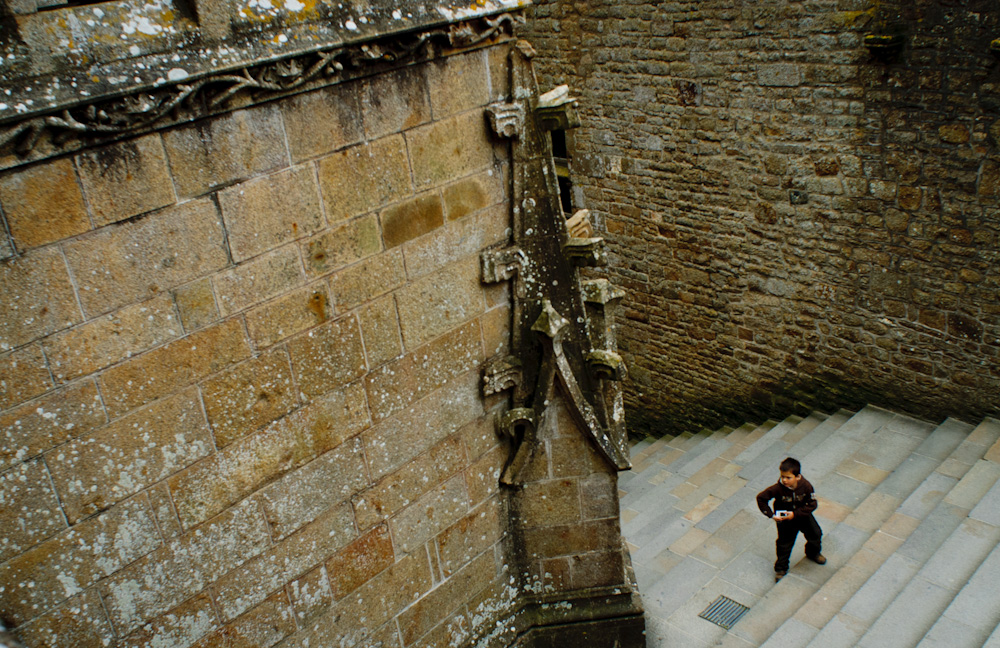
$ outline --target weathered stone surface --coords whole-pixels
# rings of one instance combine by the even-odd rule
[[[331,223],[376,209],[382,205],[402,198],[411,191],[410,173],[405,144],[402,137],[397,135],[383,138],[367,144],[358,145],[335,153],[320,160],[318,166],[319,180],[328,219]]]
[[[394,296],[388,295],[373,302],[360,309],[358,313],[364,342],[368,366],[373,369],[388,361],[401,355],[403,351],[402,340],[399,329],[398,315]]]
[[[61,648],[68,645],[81,648],[106,648],[115,638],[111,625],[104,611],[97,588],[91,588],[80,594],[70,598],[61,605],[37,617],[32,621],[17,628],[17,634],[25,645],[40,648]]]
[[[264,484],[330,450],[365,428],[369,422],[363,391],[358,385],[351,385],[342,390],[334,391],[270,425],[260,432],[234,443],[170,479],[170,487],[179,516],[186,529],[217,514],[252,493]]]
[[[461,179],[443,188],[443,199],[446,216],[448,220],[458,220],[489,206],[501,204],[505,195],[504,188],[500,174],[491,169],[487,172]],[[503,223],[506,227],[506,217]]]
[[[439,535],[437,541],[443,576],[449,577],[500,541],[503,527],[499,501],[492,497]]]
[[[183,198],[200,196],[211,189],[279,167],[287,166],[288,161],[281,115],[276,107],[269,105],[233,112],[218,118],[167,131],[163,135],[163,142],[170,162],[177,194]]]
[[[240,264],[213,277],[213,283],[222,315],[226,316],[245,309],[267,299],[283,293],[302,284],[304,280],[298,252],[295,246],[286,246]]]
[[[393,564],[394,560],[393,546],[388,527],[383,524],[374,528],[339,551],[327,560],[326,569],[330,579],[333,597],[338,600],[343,598],[363,584]]]
[[[212,605],[211,598],[203,592],[148,623],[138,630],[123,638],[120,644],[124,648],[141,648],[152,645],[190,645],[212,630],[218,625]]]
[[[82,184],[96,227],[119,221],[172,204],[175,200],[173,186],[162,142],[158,135],[148,135],[77,155],[76,162]]]
[[[409,553],[416,551],[423,543],[464,516],[469,508],[467,489],[463,475],[457,475],[422,496],[412,505],[391,518],[389,522],[395,544],[402,552]]]
[[[259,491],[259,496],[265,516],[275,539],[280,540],[317,517],[320,513],[349,498],[368,484],[362,444],[360,438],[353,438],[284,476]]]
[[[143,498],[133,498],[100,515],[83,522],[24,553],[0,565],[0,581],[6,584],[0,595],[6,622],[19,625],[52,609],[61,602],[81,592],[101,579],[114,573],[159,546],[160,542],[156,527]],[[53,627],[53,618],[42,627]],[[62,613],[55,613],[58,619]]]
[[[411,280],[420,277],[482,250],[505,241],[508,237],[507,229],[509,225],[506,207],[499,207],[478,214],[470,218],[448,223],[443,227],[427,235],[408,243],[403,247],[408,275]]]
[[[49,362],[57,381],[63,382],[95,372],[181,335],[182,331],[175,312],[173,300],[167,294],[161,294],[147,301],[129,306],[115,312],[51,336],[44,343]]]
[[[118,632],[130,632],[176,606],[218,578],[264,551],[269,543],[266,525],[255,502],[249,503],[230,509],[214,520],[175,540],[126,567],[107,580],[103,586],[105,606]]]
[[[522,518],[526,527],[549,527],[574,523],[581,520],[581,513],[578,481],[574,479],[555,479],[544,481],[532,482],[525,485],[520,498],[520,509]]]
[[[323,217],[320,209],[318,188],[311,165],[303,165],[235,185],[219,192],[219,202],[234,260],[239,262],[263,253],[285,243],[313,234],[323,226]]]
[[[241,437],[253,433],[259,428],[286,414],[298,405],[298,396],[294,388],[288,354],[283,348],[251,359],[202,384],[202,396],[206,414],[211,425],[217,447],[221,448]]]
[[[407,137],[413,169],[414,179],[417,188],[439,185],[488,167],[493,161],[491,143],[488,137],[486,120],[480,111],[470,112],[424,126],[408,132]]]
[[[0,527],[5,530],[0,539],[0,562],[10,558],[53,535],[67,526],[61,512],[58,499],[50,484],[48,472],[42,461],[34,460],[18,465],[0,474]]]
[[[367,259],[335,274],[332,279],[332,291],[335,305],[339,311],[351,310],[403,285],[407,279],[402,254],[399,250],[393,250]]]
[[[415,351],[370,372],[365,381],[373,418],[378,422],[398,413],[454,378],[478,366],[483,359],[478,322],[471,322]],[[461,382],[461,389],[465,389],[465,384]],[[479,414],[474,412],[470,419]]]
[[[70,439],[80,436],[105,423],[107,419],[95,383],[91,380],[85,380],[59,390],[39,400],[16,408],[0,416],[0,472],[20,462],[31,458]]]
[[[0,303],[4,304],[4,317],[0,322],[0,352],[24,345],[36,339],[80,322],[82,318],[64,260],[58,249],[50,247],[23,255],[0,263]]]
[[[392,248],[430,232],[444,224],[444,214],[440,193],[436,191],[430,191],[419,195],[409,200],[385,209],[381,214],[384,244],[386,248]]]
[[[5,409],[43,393],[52,387],[53,382],[40,345],[31,345],[6,353],[0,353],[0,409]]]
[[[65,244],[66,257],[79,287],[80,300],[88,316],[94,316],[149,298],[176,286],[224,267],[228,262],[220,218],[212,201],[202,200],[189,202],[156,213],[139,220],[110,226]]]
[[[435,120],[440,120],[453,114],[486,105],[489,101],[489,74],[486,49],[451,57],[446,65],[428,66],[428,85],[433,115]]]
[[[220,610],[224,619],[232,619],[263,600],[272,592],[318,565],[356,536],[349,504],[344,503],[326,511],[309,524],[238,568],[227,574],[216,583],[215,588]]]
[[[286,594],[282,591],[278,591],[261,603],[213,633],[194,644],[191,648],[238,648],[249,647],[270,648],[295,631],[295,619]]]
[[[72,522],[101,510],[149,485],[174,473],[210,453],[213,447],[211,436],[196,394],[188,391],[118,420],[101,429],[55,449],[46,455],[54,483],[60,495],[67,517]]]
[[[346,83],[295,96],[281,105],[288,142],[293,161],[297,162],[333,152],[348,145],[358,143],[363,137],[362,117],[359,103],[360,83]]]
[[[373,215],[354,220],[337,229],[322,234],[306,242],[303,247],[303,251],[307,272],[312,276],[326,275],[349,264],[379,252],[381,248],[379,229],[377,218]]]
[[[362,376],[367,369],[359,325],[356,316],[349,316],[317,328],[291,341],[288,347],[300,391],[309,396],[319,396]]]
[[[210,278],[204,278],[179,287],[173,291],[175,301],[182,325],[187,332],[202,328],[218,320],[219,316],[218,307]]]
[[[478,275],[479,258],[469,257],[436,273],[424,277],[400,289],[397,296],[401,327],[405,348],[412,350],[482,313],[486,309],[481,282]]]
[[[233,363],[241,361],[251,354],[242,325],[238,320],[228,320],[218,325],[192,333],[186,337],[131,359],[104,372],[101,376],[102,391],[109,411],[113,417],[180,389]]]
[[[496,576],[496,567],[492,551],[480,556],[400,615],[399,624],[404,644],[409,645],[425,634],[457,608],[462,597],[477,594],[490,584]]]
[[[414,66],[374,77],[365,81],[362,97],[363,116],[366,132],[370,138],[377,138],[394,133],[407,130],[430,120],[430,105],[426,87],[426,69],[422,66]]]
[[[91,225],[82,194],[72,162],[67,158],[47,164],[37,165],[0,176],[0,201],[12,236],[19,249],[26,249],[61,240],[88,231]]]
[[[326,610],[333,601],[333,597],[327,572],[325,567],[317,567],[298,579],[291,582],[287,588],[297,623],[304,626],[315,617]]]
[[[265,304],[247,311],[245,315],[248,330],[252,341],[257,348],[266,348],[291,336],[323,323],[332,316],[334,309],[325,282],[318,282],[287,294]]]
[[[363,491],[353,498],[355,515],[360,529],[366,529],[384,519],[393,515],[413,502],[430,488],[434,487],[463,468],[465,464],[465,453],[463,445],[459,437],[453,435],[446,438],[440,443],[407,462],[398,470],[384,477],[370,488]]]
[[[502,470],[507,458],[507,454],[501,447],[496,447],[470,464],[466,471],[466,478],[471,502],[474,506],[499,491],[499,480]]]

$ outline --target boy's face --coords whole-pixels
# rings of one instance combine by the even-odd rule
[[[801,475],[796,475],[789,471],[780,471],[780,483],[787,488],[794,490],[798,486],[801,479]]]

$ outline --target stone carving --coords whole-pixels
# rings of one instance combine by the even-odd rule
[[[495,359],[484,376],[484,394],[512,387],[511,408],[500,424],[502,433],[512,441],[512,451],[501,477],[503,484],[517,485],[522,482],[521,474],[540,444],[535,437],[535,427],[545,421],[552,387],[559,386],[570,414],[608,463],[618,470],[629,468],[619,382],[627,374],[613,341],[613,332],[605,329],[603,303],[596,322],[590,318],[583,295],[603,293],[609,302],[623,294],[606,284],[585,290],[580,280],[577,267],[606,263],[603,239],[593,237],[586,210],[567,220],[561,208],[548,130],[577,126],[574,100],[564,85],[539,98],[530,64],[533,52],[528,44],[520,41],[512,52],[512,94],[516,101],[493,104],[486,113],[497,136],[511,140],[512,154],[513,245],[482,254],[483,282],[513,280],[511,355],[520,361],[517,384],[511,378],[514,364],[509,358]]]
[[[521,374],[522,364],[520,360],[513,356],[499,356],[488,361],[484,367],[483,374],[483,394],[489,396],[510,389],[515,388],[521,384]]]
[[[275,61],[229,73],[213,74],[193,81],[163,86],[113,99],[95,102],[0,126],[0,153],[12,148],[20,158],[31,154],[43,138],[48,139],[58,152],[78,148],[82,145],[111,140],[224,112],[235,97],[241,96],[240,107],[331,84],[360,71],[381,66],[389,67],[430,56],[437,46],[461,48],[471,47],[498,35],[512,33],[514,21],[521,18],[508,13],[497,16],[325,51],[319,51],[292,58]]]

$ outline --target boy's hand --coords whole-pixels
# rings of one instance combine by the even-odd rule
[[[783,521],[790,520],[794,518],[794,513],[790,511],[777,511],[774,516],[776,520]]]

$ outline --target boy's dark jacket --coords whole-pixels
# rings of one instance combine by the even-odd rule
[[[784,486],[779,482],[772,485],[760,492],[756,498],[758,507],[763,514],[769,517],[773,517],[774,512],[770,509],[769,502],[774,499],[774,510],[792,511],[796,517],[804,516],[816,510],[817,506],[813,486],[802,476],[797,487],[793,490]]]

